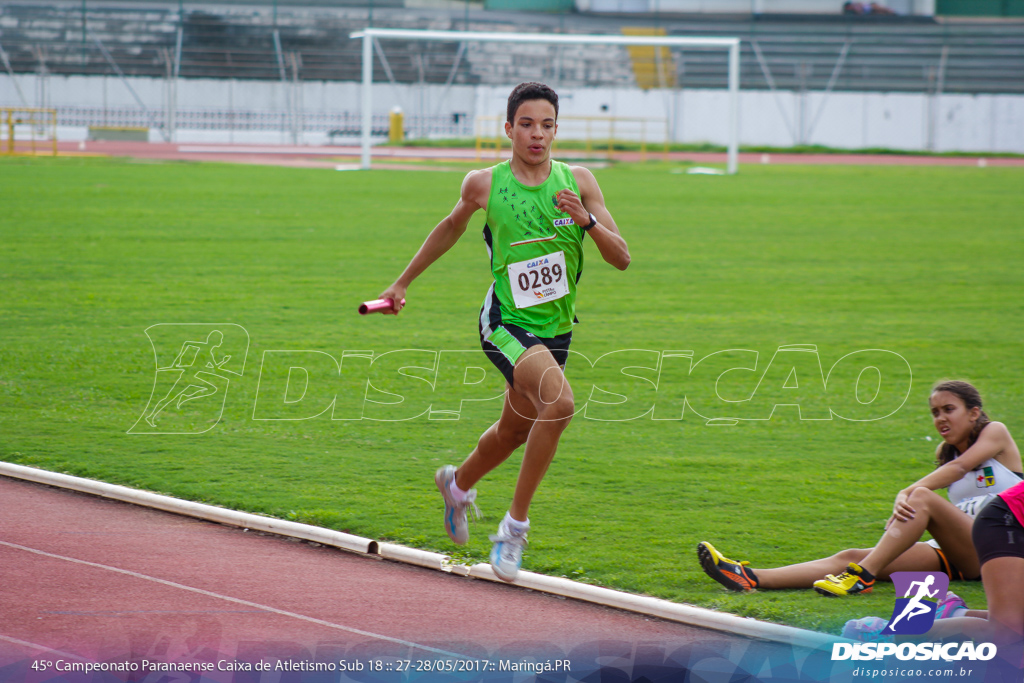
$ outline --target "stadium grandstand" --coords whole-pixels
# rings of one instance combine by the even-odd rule
[[[824,89],[842,59],[834,90],[928,92],[939,86],[949,93],[1024,93],[1024,22],[968,18],[938,21],[931,18],[773,15],[743,16],[551,14],[480,10],[405,8],[400,0],[376,0],[372,13],[364,1],[302,0],[302,4],[282,2],[273,7],[266,3],[190,2],[186,5],[147,3],[0,4],[0,39],[13,73],[110,74],[112,65],[94,45],[100,40],[125,75],[163,78],[174,65],[179,30],[182,35],[178,76],[189,78],[279,79],[282,53],[296,56],[298,79],[331,81],[360,80],[360,44],[349,35],[371,24],[382,27],[455,30],[617,33],[624,23],[649,23],[670,35],[742,37],[742,82],[744,89]],[[495,60],[497,50],[470,52],[457,71],[455,82],[465,84],[500,84],[535,76],[538,69],[569,87],[606,83],[615,71],[623,81],[635,80],[622,51],[583,47],[557,64],[534,48],[503,45],[500,49],[507,59]],[[459,48],[452,43],[415,44],[389,46],[389,65],[396,82],[445,82]],[[727,65],[723,53],[676,54],[676,78],[688,88],[717,88],[723,84]],[[375,79],[387,77],[379,60]]]
[[[23,106],[48,106],[54,103],[49,77],[76,76],[163,79],[215,79],[286,84],[359,82],[361,75],[361,41],[350,36],[368,26],[471,31],[619,34],[631,27],[658,35],[706,37],[733,36],[741,39],[740,81],[743,91],[1017,95],[1024,94],[1024,18],[913,16],[854,16],[842,13],[839,2],[831,14],[733,14],[582,12],[597,3],[577,3],[575,8],[552,12],[487,9],[516,3],[406,2],[399,0],[303,0],[267,2],[44,2],[0,3],[0,54],[7,77],[34,76],[35,86],[17,88]],[[373,81],[397,84],[453,86],[501,86],[525,80],[544,80],[560,88],[672,88],[680,90],[723,89],[727,79],[727,54],[721,51],[671,49],[656,71],[625,47],[398,41],[377,48]],[[175,115],[177,125],[211,126],[230,114],[173,105],[177,112],[169,115],[166,95],[162,104],[122,108],[117,121],[146,126]],[[279,126],[285,109],[302,110],[301,95],[270,113],[257,107],[231,112],[232,125]],[[317,113],[304,111],[301,127],[329,127],[336,132],[355,132],[359,112],[334,111],[332,122],[316,121]],[[439,114],[434,136],[471,136],[469,118]],[[96,109],[58,102],[62,123],[96,124]],[[380,133],[386,128],[386,114],[376,113],[374,127]],[[808,142],[809,133],[794,132],[794,142]]]

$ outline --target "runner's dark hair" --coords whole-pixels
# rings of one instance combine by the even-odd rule
[[[514,117],[520,105],[525,101],[541,99],[546,100],[552,104],[555,110],[556,120],[558,113],[558,96],[553,89],[546,85],[538,82],[524,82],[515,87],[508,98],[507,109],[507,121],[514,124]]]
[[[982,399],[979,391],[971,383],[961,380],[946,380],[938,383],[933,387],[930,395],[945,391],[953,394],[963,401],[968,411],[976,407],[982,410],[969,437],[968,448],[976,442],[983,428],[991,421],[983,409]],[[953,460],[961,454],[952,444],[943,443],[938,451],[936,466],[941,466]]]

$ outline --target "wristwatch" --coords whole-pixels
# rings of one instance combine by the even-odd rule
[[[590,221],[587,225],[583,226],[582,227],[584,231],[588,231],[596,225],[597,225],[597,220],[591,212],[589,215]]]

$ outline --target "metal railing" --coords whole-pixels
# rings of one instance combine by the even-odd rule
[[[0,141],[0,154],[8,155],[21,154],[42,154],[44,149],[54,156],[58,154],[56,129],[57,121],[57,113],[55,109],[41,108],[0,108],[0,122],[6,138]]]
[[[274,131],[291,130],[290,112],[280,110],[180,109],[174,113],[176,126],[180,129],[211,131]],[[63,126],[86,127],[147,128],[155,124],[159,128],[168,125],[166,110],[148,112],[135,107],[99,107],[67,106],[53,109]],[[361,116],[360,112],[316,112],[302,111],[297,114],[299,133],[321,133],[327,135],[329,140],[355,138],[360,135]],[[411,131],[429,130],[434,137],[469,138],[473,136],[473,122],[462,116],[457,122],[452,116],[419,116],[412,114],[405,117],[406,128]],[[388,131],[388,114],[374,115],[372,126],[374,135],[386,136]]]
[[[638,146],[641,161],[646,161],[649,150],[658,149],[663,157],[667,158],[670,136],[670,127],[668,118],[611,116],[579,116],[563,115],[558,118],[559,140],[583,143],[582,153],[589,158],[596,154],[613,160],[623,146],[632,150]],[[475,146],[478,161],[483,159],[485,154],[496,159],[500,157],[502,149],[510,147],[510,143],[504,133],[505,115],[490,116],[482,115],[475,118]],[[558,140],[554,140],[552,146],[553,151],[557,149]]]

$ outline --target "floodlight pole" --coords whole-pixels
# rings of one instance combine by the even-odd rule
[[[633,36],[568,34],[516,34],[496,32],[461,31],[441,31],[406,29],[369,28],[353,33],[349,37],[363,40],[363,65],[361,160],[361,167],[368,170],[371,166],[372,78],[373,40],[377,37],[413,40],[476,41],[560,44],[582,44],[663,46],[729,48],[729,83],[728,87],[730,104],[728,158],[728,173],[733,174],[738,170],[739,79],[740,39],[735,37],[709,38],[658,36],[637,37]]]
[[[729,142],[727,153],[727,173],[731,175],[737,173],[738,169],[739,106],[739,56],[740,44],[738,40],[729,47],[729,68],[728,83],[730,106],[729,122],[730,128]]]
[[[362,74],[363,78],[362,89],[361,161],[361,168],[367,171],[371,166],[371,143],[373,59],[373,37],[368,30],[363,34],[362,57]]]

